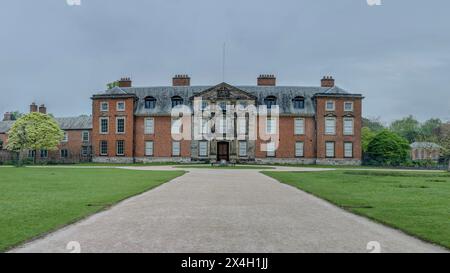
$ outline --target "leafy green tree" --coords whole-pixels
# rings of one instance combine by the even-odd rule
[[[381,121],[380,118],[362,118],[362,127],[366,127],[370,129],[372,131],[376,133],[377,133],[385,129],[385,127]]]
[[[367,152],[368,157],[372,163],[380,165],[384,165],[397,166],[407,161],[409,154],[410,149],[408,141],[404,138],[395,133],[388,130],[384,130],[379,133],[372,139],[368,145]]]
[[[64,133],[54,119],[48,115],[35,112],[23,116],[14,123],[8,134],[8,143],[6,148],[11,151],[19,152],[19,165],[21,165],[23,152],[27,150],[55,150],[60,142],[64,138]]]
[[[416,142],[416,138],[420,135],[420,123],[411,115],[409,116],[404,118],[400,120],[397,120],[391,123],[390,128],[393,132],[406,139],[410,143]]]
[[[376,135],[376,133],[371,130],[371,129],[367,127],[363,127],[361,133],[361,137],[362,147],[363,153],[366,153],[368,148],[369,143],[371,142]]]
[[[437,142],[439,141],[439,129],[442,125],[442,121],[438,118],[433,118],[424,122],[421,126],[419,131],[419,135],[416,139],[416,141],[420,141]]]

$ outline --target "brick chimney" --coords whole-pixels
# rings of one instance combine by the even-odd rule
[[[118,87],[132,87],[132,81],[130,77],[125,77],[121,78],[118,82]]]
[[[270,75],[264,74],[265,75],[260,75],[257,79],[257,85],[260,86],[275,86],[276,84],[276,77],[274,75]]]
[[[41,104],[39,107],[39,112],[43,114],[47,114],[47,109],[44,104]]]
[[[321,87],[334,87],[335,85],[335,81],[332,76],[324,76],[321,81]]]
[[[12,119],[12,113],[8,112],[4,113],[4,116],[3,121],[11,121]]]
[[[172,80],[173,80],[173,86],[190,86],[190,77],[187,75],[175,75]]]
[[[37,112],[38,112],[38,106],[33,102],[30,106],[30,113]]]

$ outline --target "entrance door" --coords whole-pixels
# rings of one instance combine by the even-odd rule
[[[217,145],[217,160],[219,161],[224,160],[229,161],[229,143],[227,142],[218,142]]]

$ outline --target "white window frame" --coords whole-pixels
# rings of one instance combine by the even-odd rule
[[[100,117],[99,120],[99,130],[100,134],[108,134],[109,132],[109,118],[107,117]],[[106,128],[106,132],[103,132],[102,129],[102,121],[105,120],[106,120],[107,123],[106,126],[107,124]]]
[[[247,118],[245,117],[239,117],[237,118],[238,130],[238,134],[241,135],[247,135]]]
[[[116,110],[120,112],[122,112],[126,110],[126,106],[125,101],[120,101],[116,102]],[[120,105],[123,104],[123,108],[120,108],[119,105]]]
[[[350,117],[344,117],[343,120],[343,135],[354,135],[354,118]],[[352,130],[348,131],[349,127],[347,126],[346,125],[347,122],[351,122],[351,129]]]
[[[268,157],[275,157],[276,155],[275,142],[270,142],[266,144],[266,150],[267,148],[266,155]],[[273,146],[273,150],[272,148]]]
[[[344,111],[347,112],[353,112],[354,110],[354,102],[352,101],[345,101],[344,104]],[[350,110],[347,110],[346,108],[346,104],[350,104],[351,106]]]
[[[154,142],[152,141],[145,141],[145,148],[144,146],[145,150],[144,152],[146,157],[155,155],[154,154]]]
[[[344,142],[344,158],[352,158],[354,157],[353,152],[353,143],[351,142]],[[350,151],[346,148],[348,148],[348,145],[350,145]],[[350,154],[347,153],[350,152]]]
[[[116,143],[116,155],[119,156],[124,156],[125,154],[125,142],[124,140],[117,140]],[[122,143],[122,153],[119,153],[119,142],[121,141]]]
[[[335,111],[335,101],[333,100],[327,100],[325,104],[325,110],[328,111]],[[332,108],[328,108],[328,104],[331,103],[332,103]]]
[[[177,157],[181,156],[181,142],[179,141],[172,141],[172,156]]]
[[[199,157],[207,157],[208,155],[208,141],[199,141],[198,149],[198,153]],[[203,148],[202,145],[205,145]],[[203,152],[204,150],[204,154]]]
[[[304,135],[305,133],[305,119],[303,118],[295,118],[294,121],[294,134],[297,135]],[[301,123],[301,124],[298,123],[302,122]]]
[[[335,158],[335,142],[330,141],[326,141],[328,142],[325,142],[325,154],[326,158]],[[333,145],[330,147],[332,147],[332,151],[329,150],[329,145]]]
[[[336,117],[326,117],[325,120],[325,135],[336,135],[336,121],[337,121]],[[328,125],[328,122],[330,122],[332,121],[334,125],[333,126],[333,130],[331,131],[327,130],[332,127]]]
[[[202,118],[201,121],[201,133],[202,135],[206,135],[211,133],[211,128],[209,126],[209,119],[207,118]]]
[[[90,132],[88,131],[82,131],[82,141],[85,142],[89,142],[90,140]],[[87,139],[85,139],[85,134],[87,135]]]
[[[69,138],[68,133],[67,131],[64,131],[64,136],[62,142],[68,142]]]
[[[172,135],[181,134],[182,120],[182,118],[174,118],[176,119],[172,119],[171,128],[171,133]]]
[[[144,121],[144,134],[145,134],[149,135],[154,134],[154,129],[155,119],[153,118],[145,118]]]
[[[100,111],[103,112],[108,112],[109,110],[109,103],[107,101],[104,101],[100,102]],[[104,110],[103,107],[105,104],[106,106],[106,107]]]
[[[109,147],[108,146],[108,141],[104,140],[102,140],[101,142],[100,140],[99,154],[102,156],[107,156],[108,154]],[[102,149],[103,147],[103,145],[101,144],[106,143],[106,152],[104,153]]]
[[[302,141],[297,141],[295,144],[295,157],[304,157],[304,142]]]
[[[271,117],[266,119],[266,133],[269,134],[276,134],[277,132],[277,122],[276,118]]]
[[[248,145],[247,141],[239,141],[239,155],[240,157],[244,157],[248,156],[247,149],[248,149]]]
[[[126,130],[126,118],[124,117],[116,117],[116,134],[125,134]],[[119,120],[123,120],[123,132],[119,132],[118,128],[120,127],[118,126]]]

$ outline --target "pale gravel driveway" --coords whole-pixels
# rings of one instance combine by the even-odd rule
[[[71,241],[80,241],[82,252],[368,252],[365,247],[369,241],[379,241],[383,252],[446,252],[444,249],[424,242],[400,232],[347,212],[339,208],[290,186],[278,182],[254,170],[198,169],[189,169],[189,173],[150,191],[124,201],[106,211],[97,214],[16,249],[11,252],[66,252],[66,244]],[[331,169],[278,167],[277,170],[322,171]],[[158,167],[130,167],[126,169],[147,170],[169,170],[173,167],[162,166]]]

